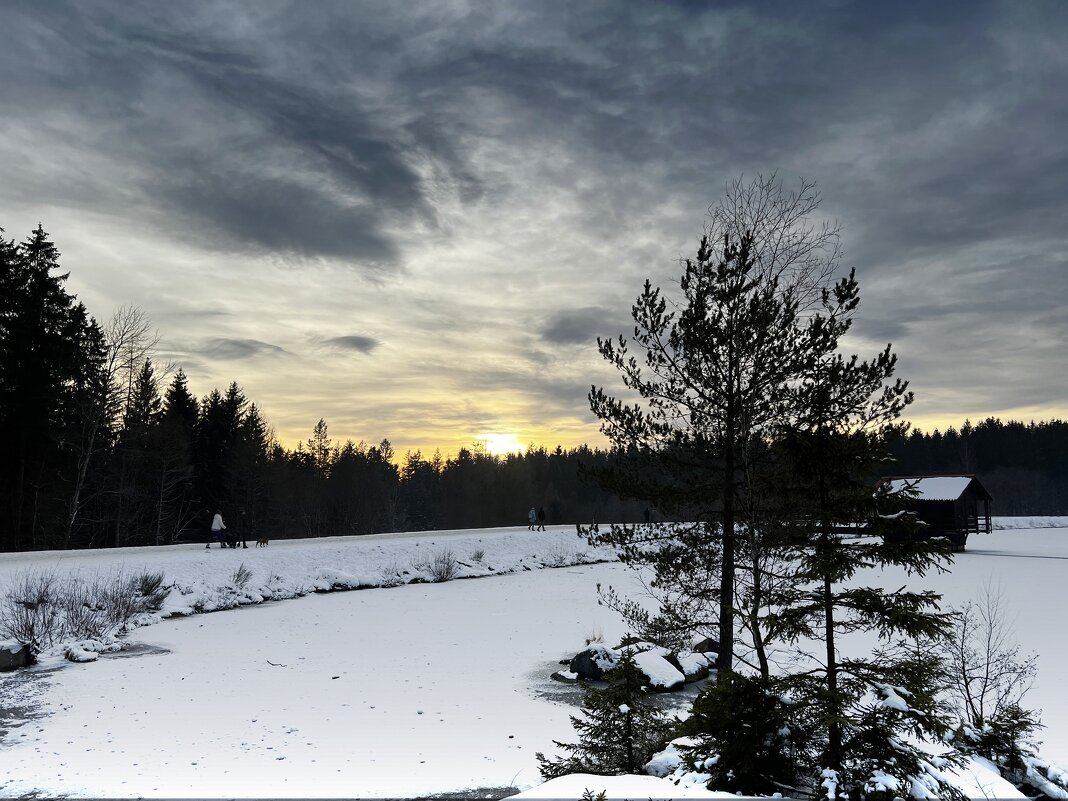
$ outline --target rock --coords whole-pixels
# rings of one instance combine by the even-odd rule
[[[678,655],[666,651],[659,653],[664,659],[681,673],[685,674],[685,671]]]
[[[593,644],[575,656],[569,663],[569,672],[576,674],[580,679],[589,680],[599,680],[603,678],[605,672],[615,666],[618,661],[618,654],[605,646],[598,644]]]
[[[33,658],[28,645],[24,645],[15,641],[2,641],[0,644],[0,671],[11,671],[32,664]]]
[[[662,655],[653,651],[644,651],[634,655],[634,661],[637,667],[647,677],[649,689],[653,692],[672,692],[682,688],[685,683],[685,676]]]
[[[718,641],[711,638],[705,638],[693,646],[693,651],[697,653],[718,653],[720,647]]]
[[[710,674],[710,660],[708,656],[702,653],[680,653],[677,657],[680,671],[684,674],[686,683],[707,679]]]
[[[580,679],[578,675],[569,671],[558,671],[551,674],[550,678],[559,682],[570,684],[578,683]]]
[[[79,663],[86,663],[98,660],[98,653],[86,650],[76,644],[70,644],[64,651],[64,657],[69,661]]]

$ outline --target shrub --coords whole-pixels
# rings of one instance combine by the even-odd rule
[[[135,579],[139,596],[143,599],[143,603],[146,609],[159,610],[172,589],[163,585],[164,575],[162,571],[154,573],[141,572]]]
[[[405,583],[404,572],[398,560],[393,559],[390,563],[382,568],[379,574],[379,580],[382,587],[394,587]]]
[[[145,606],[138,590],[138,583],[136,577],[127,577],[121,570],[109,583],[105,583],[101,587],[99,598],[107,616],[109,622],[114,629],[126,632],[130,618],[137,613],[145,611]]]
[[[62,639],[92,640],[103,639],[112,630],[112,623],[102,599],[103,593],[99,580],[89,586],[71,575],[57,596],[57,605],[62,615]]]
[[[146,609],[145,599],[140,592],[140,583],[136,578],[126,577],[121,571],[109,581],[98,579],[88,582],[73,574],[61,581],[54,572],[29,572],[18,575],[0,603],[0,634],[28,646],[35,655],[65,640],[108,640],[117,632],[125,631],[132,616]]]
[[[56,574],[52,572],[41,573],[32,571],[17,574],[0,607],[0,634],[28,646],[35,656],[54,643],[62,628],[62,614],[58,603],[59,591]]]
[[[567,547],[557,543],[552,546],[546,553],[543,558],[543,565],[551,567],[561,567],[575,564],[580,561],[580,555],[578,551],[571,547]]]
[[[455,578],[459,571],[459,565],[453,553],[449,548],[436,553],[430,560],[428,564],[428,571],[434,582],[444,582]]]
[[[231,577],[231,581],[234,586],[239,589],[244,589],[248,583],[252,576],[252,571],[245,567],[242,562],[235,570]]]

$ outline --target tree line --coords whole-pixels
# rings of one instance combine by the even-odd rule
[[[279,445],[259,408],[236,382],[198,398],[191,392],[185,373],[153,360],[157,338],[147,317],[137,308],[122,307],[103,325],[64,287],[68,274],[60,271],[59,251],[40,224],[23,243],[5,239],[0,228],[0,443],[0,550],[133,546],[187,542],[205,537],[212,515],[219,509],[238,536],[298,537],[525,524],[529,507],[544,507],[550,523],[638,518],[642,508],[581,480],[578,464],[597,465],[612,457],[591,448],[529,448],[526,453],[497,457],[475,444],[450,458],[415,451],[397,455],[387,438],[376,444],[332,441],[325,420],[318,421],[307,440],[291,450]]]
[[[291,537],[521,524],[530,506],[544,506],[550,523],[640,520],[647,504],[639,495],[584,480],[624,456],[596,448],[531,448],[524,454],[496,457],[475,444],[448,458],[415,452],[396,455],[388,439],[376,444],[332,441],[322,419],[298,448],[286,449],[273,438],[268,421],[236,382],[199,399],[190,391],[185,373],[153,362],[156,337],[145,315],[131,306],[120,309],[103,325],[65,288],[57,248],[40,225],[21,243],[5,239],[0,228],[0,443],[0,548],[4,551],[61,547],[104,547],[182,542],[201,537],[217,508],[246,536]],[[976,473],[994,496],[998,514],[1068,514],[1068,424],[1062,421],[1024,424],[990,419],[928,434],[917,430],[890,443],[895,474]]]

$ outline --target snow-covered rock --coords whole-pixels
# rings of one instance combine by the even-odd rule
[[[685,681],[689,683],[707,678],[708,677],[711,664],[711,659],[704,653],[678,653],[676,657],[677,662],[685,677]]]
[[[671,664],[659,650],[650,650],[634,654],[634,661],[639,670],[647,677],[650,689],[655,692],[671,692],[682,688],[686,680],[684,674]]]
[[[615,650],[601,644],[594,643],[573,657],[569,664],[568,671],[581,679],[590,680],[601,680],[606,672],[615,667],[619,660],[619,653]]]
[[[13,640],[0,641],[0,671],[9,671],[32,664],[32,655],[28,646]]]

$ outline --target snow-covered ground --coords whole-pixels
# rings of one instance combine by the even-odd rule
[[[37,792],[50,796],[408,797],[481,788],[531,788],[540,783],[533,752],[552,750],[551,740],[572,740],[573,689],[548,679],[557,664],[599,633],[610,643],[624,632],[615,615],[597,604],[596,583],[634,588],[633,576],[617,563],[591,563],[611,555],[588,547],[569,527],[537,533],[521,528],[272,542],[268,548],[232,551],[195,545],[128,550],[0,555],[0,593],[23,570],[75,571],[84,575],[162,571],[177,587],[164,609],[189,612],[336,587],[387,584],[427,575],[427,564],[450,550],[461,572],[478,580],[411,584],[357,592],[313,594],[216,614],[178,617],[137,629],[127,638],[135,647],[86,665],[46,660],[40,666],[0,676],[0,796]],[[948,575],[928,577],[915,585],[935,586],[951,605],[977,597],[985,585],[999,585],[1022,647],[1040,653],[1039,680],[1026,702],[1043,711],[1043,756],[1068,763],[1068,694],[1063,694],[1065,642],[1056,613],[1068,564],[1068,532],[1033,520],[1031,529],[1004,528],[973,540]],[[233,586],[233,571],[242,563],[253,574],[243,589]],[[889,573],[882,579],[896,588],[904,581]]]

